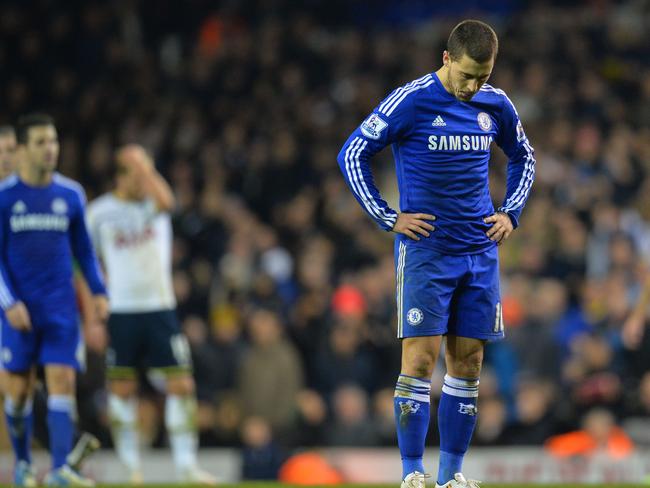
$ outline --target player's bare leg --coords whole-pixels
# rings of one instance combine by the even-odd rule
[[[452,488],[473,488],[479,485],[475,480],[466,480],[461,473],[462,462],[469,445],[476,422],[479,378],[482,366],[485,341],[471,338],[447,335],[445,360],[447,369],[438,411],[441,448],[437,487]]]
[[[35,369],[30,369],[29,371],[21,372],[13,372],[5,371],[4,385],[5,387],[5,397],[11,399],[15,406],[22,407],[29,402],[32,398],[35,381]]]
[[[67,463],[67,458],[72,449],[74,426],[74,418],[76,414],[76,403],[75,396],[76,370],[68,365],[48,364],[45,367],[45,378],[48,391],[48,410],[47,419],[50,441],[50,450],[52,457],[52,470],[47,476],[44,483],[48,486],[81,486],[90,487],[94,486],[93,480],[83,477],[73,470]]]
[[[16,460],[14,475],[14,486],[33,487],[38,486],[31,465],[31,454],[30,449],[32,433],[32,400],[35,381],[35,372],[33,368],[24,372],[17,372],[3,371],[4,389],[5,397],[4,410],[9,433]]]
[[[198,441],[196,418],[197,405],[195,395],[195,384],[191,375],[187,373],[182,373],[175,375],[169,375],[166,381],[166,389],[167,393],[165,411],[165,422],[176,467],[179,481],[209,485],[216,485],[216,479],[209,473],[199,468],[197,459]]]
[[[141,459],[139,449],[139,443],[137,425],[137,418],[138,406],[137,401],[138,381],[133,378],[125,378],[121,379],[112,379],[109,384],[110,392],[108,406],[113,441],[117,456],[129,471],[129,479],[132,484],[142,484]]]
[[[442,336],[433,336],[429,337],[418,337],[406,338],[402,340],[402,348],[401,373],[407,375],[415,377],[430,378],[434,370],[435,365],[438,358],[442,340]]]
[[[430,415],[430,380],[439,354],[442,337],[438,336],[404,338],[402,342],[402,357],[401,372],[396,385],[394,402],[398,441],[403,464],[402,488],[424,488],[426,475],[423,465],[423,456]]]

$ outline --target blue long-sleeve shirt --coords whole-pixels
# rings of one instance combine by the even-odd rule
[[[392,145],[396,168],[401,211],[407,213],[427,213],[436,216],[435,229],[428,238],[423,237],[417,243],[443,253],[461,255],[483,252],[496,244],[485,235],[491,225],[482,220],[495,212],[489,192],[488,167],[492,142],[496,143],[509,158],[506,196],[498,210],[507,213],[516,227],[533,182],[535,171],[534,152],[526,136],[515,108],[504,92],[487,84],[468,102],[459,101],[445,89],[434,72],[398,88],[379,104],[347,140],[337,158],[342,172],[354,195],[367,213],[385,230],[392,230],[398,214],[382,198],[373,180],[369,164],[372,156],[388,145]],[[398,239],[407,239],[399,234]]]
[[[73,281],[73,257],[78,264],[93,294],[105,294],[106,290],[100,268],[90,240],[85,221],[85,194],[80,184],[55,172],[51,184],[43,187],[33,187],[26,184],[15,174],[0,182],[0,306],[5,311],[18,301],[25,302],[33,320],[55,323],[77,321],[78,314],[77,303]]]

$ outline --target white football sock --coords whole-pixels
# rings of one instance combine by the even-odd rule
[[[165,414],[165,424],[167,429],[173,457],[177,470],[181,475],[189,468],[194,468],[197,464],[197,459],[198,439],[196,429],[196,413],[197,407],[196,400],[193,395],[182,396],[176,395],[168,395],[166,399]]]
[[[109,394],[108,402],[108,406],[112,435],[115,448],[117,455],[120,460],[132,473],[140,470],[141,466],[137,425],[137,399],[133,397],[125,399],[113,394]]]

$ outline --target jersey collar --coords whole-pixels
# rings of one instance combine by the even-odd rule
[[[443,97],[453,101],[460,102],[454,96],[447,91],[438,76],[436,72],[433,72],[432,74],[435,81],[434,85],[436,90],[440,93]]]

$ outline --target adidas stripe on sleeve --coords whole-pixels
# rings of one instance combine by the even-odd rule
[[[496,92],[503,96],[504,101],[499,133],[496,141],[509,158],[507,174],[507,189],[504,202],[497,210],[509,214],[515,228],[518,226],[519,217],[531,190],[535,174],[535,162],[534,151],[525,133],[517,112],[511,101],[502,90],[491,88]]]
[[[343,146],[337,158],[342,174],[357,200],[365,211],[376,221],[379,226],[388,231],[392,230],[397,218],[397,212],[388,206],[376,186],[370,168],[370,160],[377,152],[401,138],[411,129],[413,122],[413,107],[412,100],[409,96],[433,83],[433,79],[430,73],[395,90],[379,104],[376,108],[351,135]]]

